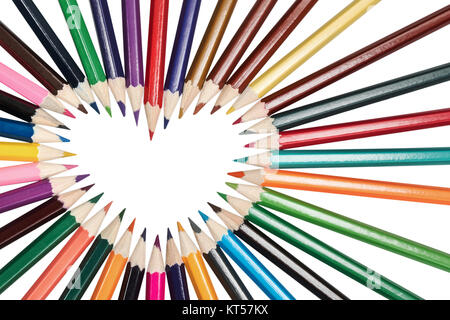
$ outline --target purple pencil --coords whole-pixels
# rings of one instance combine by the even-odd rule
[[[144,73],[141,29],[140,6],[140,0],[122,0],[123,33],[124,34],[125,70],[126,82],[127,90],[134,114],[136,124],[138,124],[140,111],[143,99],[144,89]]]
[[[0,194],[0,213],[15,209],[41,200],[47,199],[56,195],[89,176],[90,175],[77,175],[79,176],[61,177],[46,179]]]

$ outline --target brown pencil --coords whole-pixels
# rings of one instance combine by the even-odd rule
[[[4,24],[0,20],[0,45],[29,72],[51,93],[58,98],[68,103],[82,112],[88,113],[66,80],[64,79],[26,44]]]
[[[227,81],[220,94],[211,113],[214,113],[230,102],[240,94],[250,83],[253,79],[289,36],[319,0],[296,0],[272,29],[242,64]]]
[[[256,2],[246,17],[244,21],[236,33],[220,58],[217,62],[208,76],[200,95],[194,114],[197,114],[223,87],[231,74],[234,70],[247,49],[272,10],[277,2],[277,0],[262,0]]]
[[[232,14],[237,3],[237,0],[219,0],[214,11],[195,57],[185,80],[179,118],[182,118],[188,108],[202,89],[207,75],[227,27]]]

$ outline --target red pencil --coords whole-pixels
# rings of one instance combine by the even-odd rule
[[[168,14],[169,0],[151,0],[150,16],[148,42],[147,61],[144,98],[145,108],[149,129],[150,139],[152,139],[156,128],[163,101],[165,60]]]

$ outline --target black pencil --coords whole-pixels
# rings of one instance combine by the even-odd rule
[[[32,0],[12,0],[33,31],[58,67],[62,74],[77,94],[97,112],[99,112],[92,92],[85,76],[81,70],[57,36],[35,4]]]
[[[36,124],[64,129],[69,129],[69,128],[49,114],[48,112],[36,105],[22,99],[0,90],[0,110],[5,112],[17,118],[27,122]]]
[[[213,239],[208,236],[190,219],[189,221],[200,249],[204,258],[213,271],[232,300],[253,300],[253,298],[236,272],[222,250]]]
[[[213,210],[229,229],[236,235],[256,250],[311,292],[320,299],[325,300],[349,300],[346,296],[321,277],[266,235],[250,223],[242,218],[212,204],[208,203]]]
[[[139,295],[143,280],[145,272],[145,265],[146,261],[145,257],[146,247],[146,228],[139,239],[134,251],[130,257],[126,267],[118,300],[138,300]]]
[[[448,63],[428,69],[377,84],[307,105],[298,107],[281,113],[275,114],[261,121],[242,133],[244,134],[261,133],[265,133],[282,131],[348,111],[415,91],[445,82],[450,80],[450,63]]]

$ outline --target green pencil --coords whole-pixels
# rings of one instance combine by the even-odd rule
[[[81,225],[90,212],[104,194],[100,194],[72,210],[67,212],[37,238],[10,261],[0,270],[0,294],[3,292],[33,266],[68,236]]]
[[[386,231],[308,203],[268,188],[256,186],[228,183],[226,184],[253,202],[280,212],[356,239],[412,259],[446,271],[450,273],[450,255],[444,252]]]
[[[59,0],[60,7],[64,15],[73,40],[76,47],[84,69],[88,80],[92,88],[108,113],[111,117],[110,99],[108,86],[105,73],[90,36],[81,11],[76,0]]]
[[[88,252],[80,264],[75,273],[61,295],[59,300],[80,300],[84,294],[111,251],[118,233],[125,212],[125,208],[96,238]]]
[[[384,297],[393,300],[421,300],[422,298],[413,293],[348,256],[300,229],[256,204],[220,193],[218,194],[226,201],[242,216],[247,220],[255,224],[300,249],[335,269]]]

